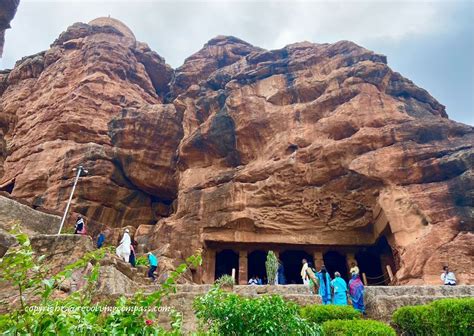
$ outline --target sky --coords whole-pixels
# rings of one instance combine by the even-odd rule
[[[97,17],[110,15],[126,24],[134,33],[138,40],[145,42],[174,68],[181,65],[185,58],[197,51],[209,40],[218,35],[232,35],[262,48],[277,49],[294,42],[307,41],[318,43],[331,43],[341,40],[350,40],[366,48],[387,56],[389,66],[423,88],[444,105],[450,118],[474,126],[474,0],[390,1],[383,0],[363,1],[346,0],[341,1],[161,1],[129,0],[125,1],[59,0],[20,0],[20,4],[10,29],[6,33],[3,59],[0,59],[0,69],[11,68],[21,58],[48,49],[50,44],[69,26],[75,22],[88,22]]]

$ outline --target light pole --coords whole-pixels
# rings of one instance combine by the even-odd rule
[[[81,172],[88,173],[88,170],[84,169],[85,168],[81,165],[76,168],[73,169],[73,171],[76,171],[77,169],[77,173],[73,186],[64,214],[61,221],[60,227],[58,233],[59,236],[60,234],[66,218],[67,217],[67,213],[69,209],[71,201],[73,197],[78,180],[81,174]]]

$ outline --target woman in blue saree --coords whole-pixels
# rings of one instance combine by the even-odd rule
[[[353,307],[357,310],[364,314],[365,314],[364,297],[364,286],[358,274],[354,274],[353,273],[352,278],[349,282],[349,291]]]
[[[347,294],[348,290],[347,285],[344,279],[342,279],[339,272],[334,272],[335,277],[331,282],[331,286],[333,289],[334,296],[333,301],[334,305],[347,305]]]
[[[331,304],[331,280],[329,274],[326,269],[324,265],[321,267],[321,271],[317,273],[317,275],[319,282],[319,295],[321,296],[323,305],[324,304]]]

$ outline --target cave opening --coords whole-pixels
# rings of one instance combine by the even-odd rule
[[[13,190],[15,186],[15,179],[14,179],[9,182],[9,183],[5,185],[1,188],[0,187],[0,191],[4,191],[8,193],[8,194],[12,194]]]
[[[238,283],[239,257],[238,253],[230,249],[226,249],[221,251],[216,254],[215,263],[215,281],[219,278],[224,275],[232,275],[232,269],[235,269],[236,283]]]
[[[267,256],[267,252],[262,250],[257,250],[248,254],[248,278],[252,277],[257,276],[263,281],[266,276],[266,270],[265,263]]]
[[[390,281],[386,267],[388,264],[391,268],[394,274],[396,270],[392,250],[385,236],[381,236],[378,240],[375,245],[363,248],[356,253],[355,256],[360,272],[365,274],[368,285],[387,285]]]
[[[339,272],[342,278],[344,278],[347,282],[349,279],[347,265],[346,256],[336,251],[327,251],[323,256],[324,265],[329,273],[331,278],[334,278],[334,273]]]
[[[280,253],[280,259],[284,267],[284,272],[287,284],[303,284],[301,276],[302,260],[305,259],[309,262],[314,265],[314,261],[312,256],[306,252],[302,250],[288,250]]]

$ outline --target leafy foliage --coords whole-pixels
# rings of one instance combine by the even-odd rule
[[[148,256],[141,256],[137,258],[136,259],[136,264],[137,266],[141,265],[144,266],[148,266],[149,264],[147,257]]]
[[[301,316],[309,321],[319,324],[323,323],[330,320],[347,320],[360,319],[361,315],[357,310],[350,306],[326,305],[310,305],[301,308],[300,312]]]
[[[381,322],[370,320],[362,320],[357,319],[353,320],[330,320],[323,323],[322,327],[324,335],[331,336],[396,336],[395,330],[389,326]]]
[[[223,292],[216,285],[206,294],[195,299],[193,306],[202,328],[207,329],[212,333],[220,335],[270,335],[274,336],[283,335],[287,336],[292,335],[316,336],[321,334],[319,326],[313,323],[308,322],[299,316],[298,312],[299,306],[294,303],[285,301],[279,296],[263,296],[256,298],[245,298],[233,293]]]
[[[265,264],[268,282],[268,284],[274,284],[276,279],[279,263],[277,258],[273,251],[269,251],[267,257]]]
[[[396,310],[392,317],[395,326],[405,335],[415,335],[419,336],[430,335],[457,335],[461,336],[466,335],[474,335],[474,298],[450,298],[435,301],[427,305],[402,307]]]
[[[235,279],[230,275],[224,275],[215,281],[215,284],[220,287],[231,287],[235,285]]]
[[[52,276],[47,276],[47,269],[42,262],[43,257],[37,258],[31,247],[28,236],[16,230],[14,234],[18,242],[17,246],[9,249],[7,253],[0,261],[0,281],[16,289],[19,294],[20,307],[16,307],[10,310],[8,314],[0,315],[0,332],[4,335],[16,335],[20,334],[41,335],[122,335],[126,334],[141,335],[181,335],[182,318],[181,314],[175,311],[171,314],[172,319],[171,330],[166,331],[156,323],[162,298],[176,291],[176,281],[190,266],[196,267],[202,263],[200,255],[196,254],[190,257],[171,274],[159,290],[149,295],[138,293],[128,299],[122,296],[110,305],[106,307],[107,302],[93,303],[95,290],[99,275],[100,260],[109,249],[105,248],[86,253],[83,257],[76,262],[68,266],[61,272]],[[55,289],[59,287],[63,281],[71,277],[73,271],[84,267],[89,264],[94,265],[86,277],[87,282],[85,286],[63,299],[52,299],[52,295]],[[102,308],[113,308],[111,312],[107,312]]]
[[[428,305],[422,305],[418,306],[408,306],[402,307],[396,310],[393,315],[392,319],[394,323],[398,328],[398,329],[403,331],[404,335],[411,336],[417,335],[420,336],[429,336],[433,334],[433,329],[432,322],[430,316],[432,313],[432,307]]]

